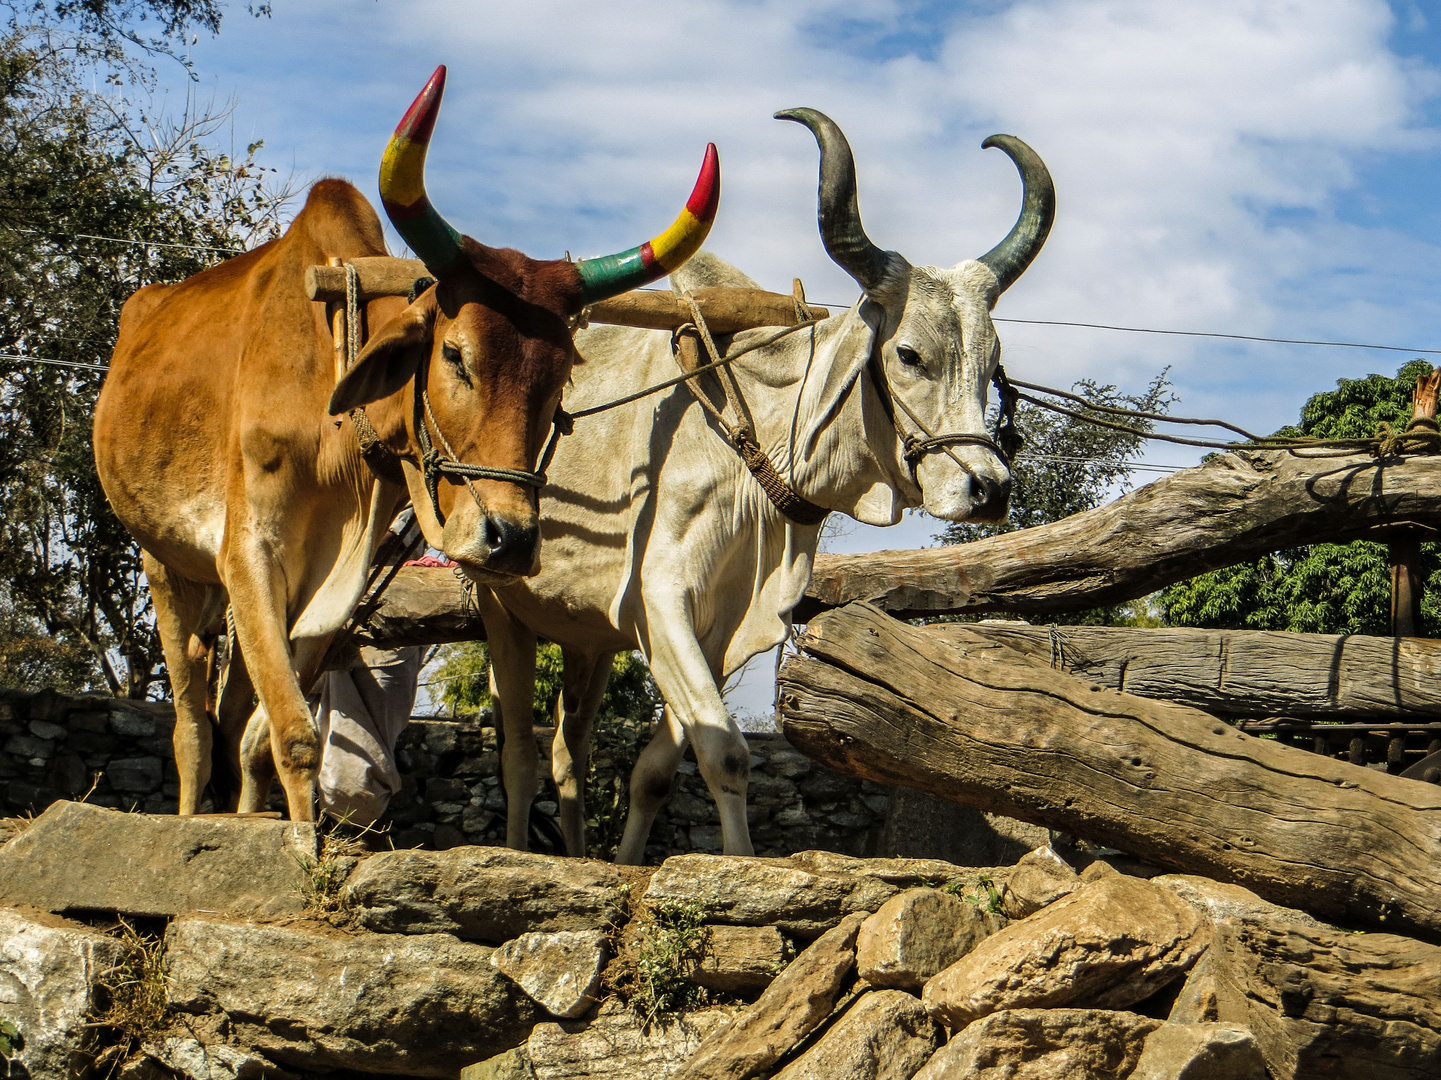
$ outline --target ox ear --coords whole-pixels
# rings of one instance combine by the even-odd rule
[[[382,326],[362,350],[355,364],[336,385],[329,403],[330,415],[340,415],[395,393],[413,377],[422,359],[431,348],[437,308],[434,288],[428,290],[402,313]]]

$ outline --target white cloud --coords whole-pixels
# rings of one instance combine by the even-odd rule
[[[1036,0],[963,6],[882,0],[645,0],[624,4],[545,0],[472,3],[449,0],[359,7],[336,0],[310,0],[301,8],[282,7],[273,24],[230,19],[222,38],[253,50],[241,93],[264,104],[257,126],[273,149],[304,145],[303,167],[369,177],[389,129],[436,61],[450,65],[451,80],[432,158],[431,193],[456,222],[486,239],[550,256],[625,248],[666,225],[683,200],[707,139],[721,147],[725,195],[711,247],[776,289],[802,275],[813,298],[849,300],[855,289],[824,256],[814,227],[816,150],[804,129],[768,118],[778,107],[818,106],[843,124],[857,152],[862,210],[872,238],[920,263],[948,263],[983,252],[1006,232],[1018,207],[1019,186],[1009,161],[978,143],[997,129],[1026,138],[1053,168],[1060,198],[1056,231],[1036,265],[1002,302],[997,315],[1353,340],[1422,339],[1437,315],[1435,250],[1394,230],[1344,223],[1335,208],[1365,165],[1437,147],[1420,111],[1438,89],[1438,72],[1390,50],[1394,14],[1383,0]],[[1404,357],[1138,337],[1003,324],[1009,365],[1036,380],[1066,382],[1084,375],[1136,385],[1170,362],[1189,411],[1223,413],[1267,430],[1291,419],[1304,396],[1340,375],[1394,368]],[[886,60],[867,59],[868,31],[925,37],[930,18],[930,47]]]

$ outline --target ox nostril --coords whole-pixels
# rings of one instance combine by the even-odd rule
[[[1011,490],[1011,481],[1009,477],[1002,481],[990,476],[971,474],[971,492],[973,504],[972,516],[988,518],[995,520],[1004,515],[1007,509]]]
[[[488,568],[515,573],[526,573],[534,562],[539,538],[539,527],[534,524],[521,524],[497,515],[486,515],[484,528],[486,545],[489,551],[485,564]]]

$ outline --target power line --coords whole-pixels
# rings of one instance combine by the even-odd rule
[[[231,254],[243,253],[246,249],[224,247],[110,237],[93,234],[71,233],[60,233],[31,229],[15,229],[20,233],[41,236],[47,239],[64,238],[93,240],[139,246],[149,246],[188,250],[219,252]]]
[[[1441,355],[1441,349],[1429,349],[1376,344],[1320,340],[1292,339],[1224,333],[1129,327],[1125,326],[1054,320],[1039,320],[1004,318],[994,318],[993,322],[1004,323],[1073,327],[1168,336],[1182,336],[1290,344],[1367,349]]]
[[[109,365],[99,365],[80,362],[65,361],[18,354],[0,353],[0,360],[8,360],[23,361],[61,367],[105,372],[109,370]]]
[[[1070,327],[1166,336],[1181,336],[1317,346],[1340,347],[1441,355],[1441,350],[1389,345],[1322,340],[1296,339],[1226,333],[1147,328],[1073,321],[993,317],[993,322],[1015,324]],[[851,305],[807,300],[817,306],[832,308],[848,309]]]

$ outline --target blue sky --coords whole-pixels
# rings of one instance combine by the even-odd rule
[[[195,93],[234,103],[234,142],[265,139],[264,161],[306,179],[342,174],[373,196],[379,156],[395,123],[436,64],[449,65],[450,81],[427,172],[432,196],[448,217],[478,238],[545,257],[597,254],[629,247],[668,224],[687,194],[707,140],[720,145],[724,179],[720,217],[709,246],[773,289],[801,275],[813,300],[849,303],[857,290],[824,256],[815,228],[816,148],[804,129],[770,119],[776,109],[807,104],[827,112],[844,127],[857,153],[861,207],[871,238],[919,263],[948,265],[986,250],[1007,231],[1018,208],[1019,186],[1009,161],[979,145],[993,131],[1022,136],[1048,161],[1059,191],[1056,229],[1034,267],[1002,298],[995,315],[1441,348],[1441,3],[1374,0],[843,0],[586,0],[275,0],[273,18],[254,20],[233,4],[218,37],[194,44]],[[1007,367],[1018,379],[1063,386],[1083,376],[1137,390],[1168,364],[1185,414],[1223,416],[1259,432],[1293,421],[1304,398],[1342,378],[1396,370],[1411,354],[1143,336],[1000,323]],[[855,527],[828,541],[836,551],[928,545],[938,523],[911,517],[890,531]],[[1161,445],[1150,461],[1190,465],[1197,455]],[[170,71],[166,81],[174,101],[187,84]]]

